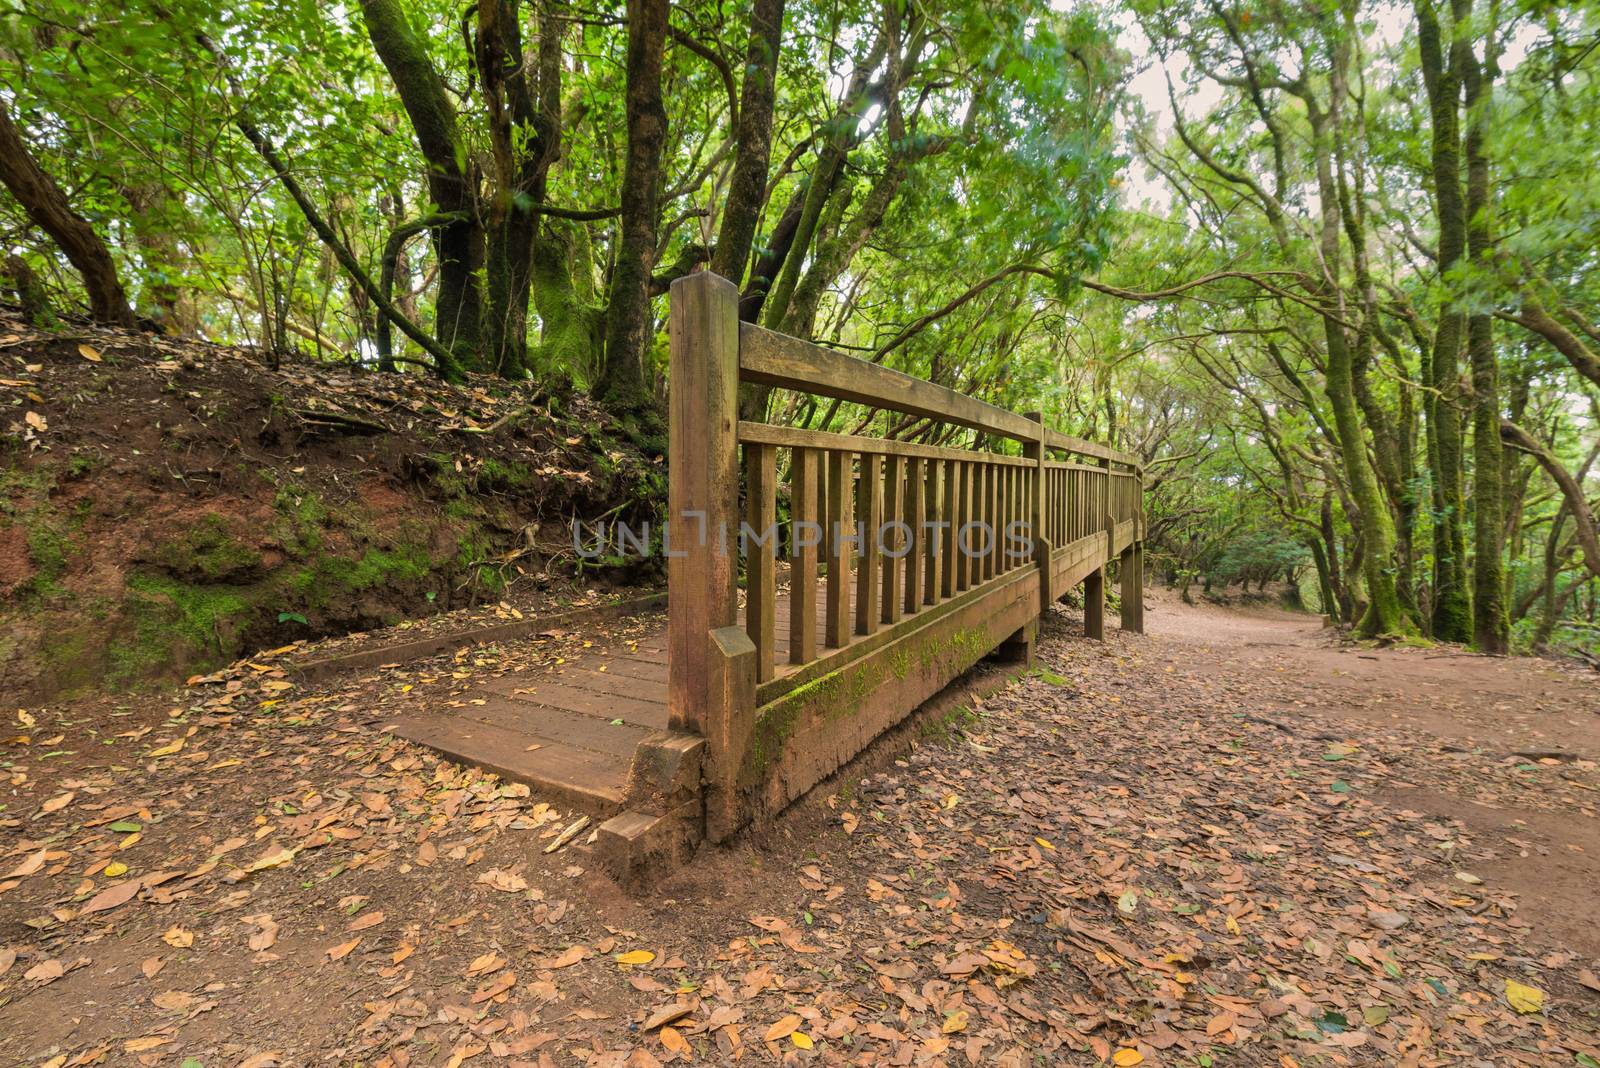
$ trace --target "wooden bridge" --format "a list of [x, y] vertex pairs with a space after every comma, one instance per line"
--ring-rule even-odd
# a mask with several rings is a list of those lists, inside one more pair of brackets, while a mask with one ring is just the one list
[[[739, 321], [737, 288], [718, 276], [702, 272], [676, 281], [671, 292], [668, 595], [666, 618], [623, 651], [597, 650], [606, 664], [567, 663], [546, 679], [479, 701], [464, 720], [407, 724], [402, 733], [466, 760], [561, 791], [612, 815], [600, 828], [600, 847], [609, 864], [626, 879], [647, 874], [655, 862], [682, 859], [702, 840], [719, 841], [798, 798], [988, 653], [1028, 660], [1041, 614], [1073, 585], [1084, 584], [1086, 634], [1103, 637], [1106, 569], [1118, 563], [1122, 628], [1142, 631], [1142, 471], [1135, 458], [908, 375]], [[890, 433], [837, 434], [739, 420], [740, 386], [756, 385], [865, 406]]]

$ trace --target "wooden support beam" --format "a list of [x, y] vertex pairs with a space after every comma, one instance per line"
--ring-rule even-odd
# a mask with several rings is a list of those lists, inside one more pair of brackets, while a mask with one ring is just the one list
[[671, 729], [706, 734], [706, 696], [710, 688], [709, 637], [712, 631], [737, 625], [737, 568], [727, 540], [738, 531], [739, 462], [736, 436], [738, 384], [738, 290], [731, 282], [708, 272], [679, 278], [671, 287], [668, 542], [668, 710]]

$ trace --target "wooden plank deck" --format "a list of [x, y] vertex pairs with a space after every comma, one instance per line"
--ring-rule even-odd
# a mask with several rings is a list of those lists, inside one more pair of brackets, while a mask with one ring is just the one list
[[[644, 737], [667, 728], [666, 614], [653, 612], [648, 626], [630, 633], [630, 644], [600, 643], [546, 670], [514, 673], [487, 680], [458, 695], [458, 707], [417, 711], [396, 720], [396, 733], [460, 763], [476, 765], [515, 781], [525, 782], [562, 802], [603, 816], [620, 810], [633, 753]], [[790, 663], [790, 596], [785, 586], [776, 600], [775, 675], [779, 680], [799, 669]], [[819, 597], [816, 608], [818, 635], [825, 631], [826, 600]], [[819, 660], [849, 650], [818, 648]], [[855, 582], [850, 584], [853, 617]], [[853, 634], [851, 645], [868, 636]]]

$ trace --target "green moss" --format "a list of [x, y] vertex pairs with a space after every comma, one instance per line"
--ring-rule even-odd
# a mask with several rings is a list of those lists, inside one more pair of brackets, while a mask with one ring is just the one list
[[26, 594], [37, 598], [52, 599], [65, 593], [59, 581], [65, 572], [67, 555], [72, 547], [66, 536], [44, 517], [41, 510], [30, 513], [26, 521], [26, 536], [30, 558], [35, 568], [35, 574], [24, 586]]
[[955, 732], [980, 718], [976, 712], [966, 706], [962, 705], [924, 721], [917, 729], [920, 737], [933, 744], [949, 744]]
[[91, 633], [86, 630], [53, 631], [41, 640], [38, 652], [54, 685], [68, 692], [91, 686], [97, 681], [99, 669]]
[[279, 525], [279, 540], [291, 556], [302, 558], [313, 556], [324, 547], [323, 531], [330, 518], [329, 509], [316, 493], [305, 487], [289, 484], [280, 486], [274, 500], [274, 507], [283, 518]]
[[431, 574], [432, 562], [424, 548], [416, 545], [405, 545], [392, 550], [368, 548], [358, 560], [335, 556], [320, 557], [312, 564], [293, 573], [288, 580], [289, 587], [302, 595], [311, 606], [323, 607], [339, 596], [349, 593], [364, 591], [398, 581], [422, 581]]
[[454, 561], [457, 572], [469, 574], [483, 590], [492, 595], [497, 595], [505, 588], [505, 580], [500, 571], [484, 562], [499, 554], [493, 542], [482, 532], [475, 529], [458, 537], [457, 551]]
[[892, 675], [897, 679], [906, 679], [915, 661], [925, 670], [935, 670], [947, 677], [964, 670], [987, 654], [992, 646], [989, 631], [981, 626], [961, 630], [944, 639], [924, 638], [915, 649], [903, 648], [885, 656], [871, 656], [799, 686], [769, 705], [756, 722], [747, 771], [757, 781], [781, 755], [788, 739], [801, 723], [835, 719], [854, 713], [880, 684]]
[[112, 642], [108, 649], [111, 662], [107, 680], [114, 685], [129, 685], [161, 670], [176, 659], [209, 666], [229, 659], [238, 653], [235, 624], [248, 616], [254, 606], [239, 591], [183, 583], [162, 576], [136, 574], [127, 578], [128, 596], [124, 606], [134, 624], [130, 637]]
[[151, 556], [152, 561], [180, 575], [196, 574], [213, 581], [250, 572], [261, 565], [261, 556], [257, 551], [231, 536], [223, 517], [213, 513], [205, 516], [200, 523], [182, 537], [159, 545]]

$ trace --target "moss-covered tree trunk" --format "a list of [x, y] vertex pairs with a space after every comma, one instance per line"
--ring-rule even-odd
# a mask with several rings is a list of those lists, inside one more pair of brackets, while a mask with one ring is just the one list
[[655, 252], [657, 207], [667, 120], [661, 92], [662, 63], [669, 8], [668, 0], [627, 0], [628, 32], [625, 97], [627, 128], [627, 146], [621, 195], [620, 232], [607, 305], [605, 358], [598, 392], [607, 409], [625, 416], [649, 411], [652, 399], [648, 375], [654, 329], [649, 290]]
[[1340, 282], [1342, 251], [1340, 238], [1342, 221], [1333, 169], [1333, 140], [1344, 106], [1350, 43], [1336, 36], [1332, 45], [1331, 86], [1327, 112], [1322, 111], [1308, 92], [1304, 97], [1312, 132], [1320, 205], [1320, 247], [1325, 278], [1319, 294], [1328, 311], [1321, 316], [1327, 353], [1325, 390], [1332, 410], [1349, 491], [1357, 512], [1363, 543], [1363, 575], [1367, 584], [1368, 605], [1357, 627], [1367, 636], [1404, 632], [1409, 626], [1398, 596], [1394, 564], [1396, 537], [1392, 516], [1367, 451], [1366, 436], [1355, 391], [1354, 353], [1344, 326], [1346, 307]]
[[[1441, 640], [1467, 642], [1472, 638], [1472, 612], [1467, 582], [1459, 360], [1466, 320], [1451, 300], [1440, 309], [1431, 356], [1431, 385], [1435, 393], [1429, 430], [1433, 440], [1434, 567], [1433, 636]], [[1466, 246], [1466, 217], [1461, 188], [1459, 111], [1466, 27], [1462, 24], [1467, 13], [1461, 0], [1453, 0], [1451, 46], [1446, 54], [1439, 22], [1430, 0], [1417, 0], [1418, 42], [1432, 125], [1431, 176], [1439, 231], [1438, 268], [1442, 278], [1462, 259]]]
[[[1473, 388], [1473, 642], [1481, 651], [1504, 654], [1509, 649], [1509, 624], [1505, 595], [1502, 443], [1499, 430], [1500, 414], [1499, 377], [1492, 316], [1476, 312], [1468, 318], [1467, 341]], [[1483, 63], [1469, 56], [1465, 68], [1465, 103], [1469, 118], [1466, 138], [1468, 251], [1473, 263], [1492, 269], [1493, 248], [1491, 223], [1490, 166], [1487, 144], [1492, 85], [1496, 74], [1495, 26], [1486, 26]]]
[[760, 211], [765, 202], [776, 95], [775, 89], [778, 59], [781, 46], [784, 0], [754, 0], [751, 10], [750, 32], [740, 96], [734, 163], [710, 269], [741, 287]]

